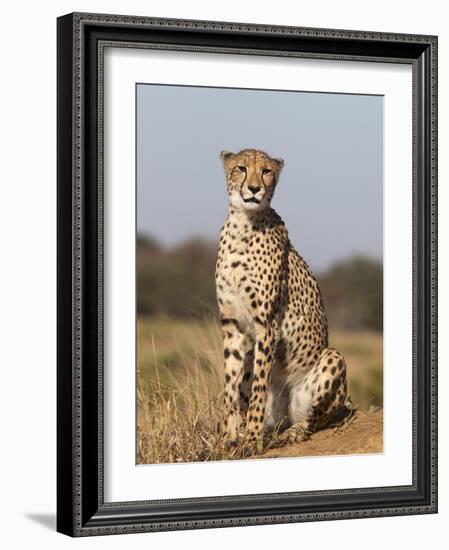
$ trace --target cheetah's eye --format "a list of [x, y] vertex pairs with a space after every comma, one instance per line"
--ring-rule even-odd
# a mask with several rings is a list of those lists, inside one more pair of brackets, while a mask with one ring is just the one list
[[245, 166], [240, 165], [236, 167], [241, 171], [241, 172], [246, 173], [247, 170]]
[[267, 168], [266, 168], [262, 170], [262, 175], [267, 175], [271, 173], [272, 171], [271, 169]]

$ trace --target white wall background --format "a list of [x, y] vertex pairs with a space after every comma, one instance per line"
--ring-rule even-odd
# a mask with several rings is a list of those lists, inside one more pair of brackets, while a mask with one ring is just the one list
[[440, 416], [440, 515], [361, 520], [152, 534], [73, 540], [55, 533], [55, 400], [56, 264], [55, 254], [56, 198], [55, 170], [56, 166], [56, 17], [71, 11], [86, 11], [183, 18], [191, 18], [414, 33], [438, 34], [440, 38], [440, 273], [440, 392], [447, 391], [449, 379], [443, 347], [449, 319], [444, 309], [449, 307], [447, 283], [449, 279], [447, 238], [448, 232], [448, 161], [449, 33], [444, 1], [431, 0], [427, 2], [378, 0], [369, 4], [355, 0], [303, 2], [254, 0], [228, 0], [221, 2], [202, 0], [105, 1], [93, 0], [87, 2], [61, 0], [57, 2], [17, 2], [5, 4], [2, 12], [0, 109], [1, 169], [0, 230], [2, 267], [0, 272], [1, 374], [0, 399], [1, 437], [0, 474], [0, 541], [5, 548], [21, 548], [28, 544], [38, 548], [118, 548], [125, 544], [130, 548], [161, 548], [179, 546], [198, 549], [254, 546], [265, 548], [287, 544], [345, 549], [354, 546], [366, 549], [388, 547], [399, 540], [402, 548], [417, 549], [447, 538], [449, 508], [448, 439], [446, 435], [449, 412], [442, 392]]

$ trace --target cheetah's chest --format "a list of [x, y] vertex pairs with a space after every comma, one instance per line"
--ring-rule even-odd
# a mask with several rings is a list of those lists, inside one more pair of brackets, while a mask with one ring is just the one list
[[217, 271], [217, 296], [222, 309], [226, 314], [239, 321], [240, 324], [251, 332], [253, 323], [252, 312], [244, 289], [250, 277], [247, 261], [247, 245], [245, 242], [234, 240], [232, 250], [220, 250], [219, 254], [221, 259], [220, 267]]

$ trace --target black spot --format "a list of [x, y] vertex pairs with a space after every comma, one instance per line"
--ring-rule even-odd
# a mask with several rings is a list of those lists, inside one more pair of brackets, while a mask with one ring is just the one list
[[331, 373], [333, 376], [336, 372], [336, 367], [334, 367], [336, 366], [332, 367], [331, 372]]
[[228, 383], [230, 382], [231, 378], [229, 374], [225, 374], [225, 382]]
[[222, 318], [221, 321], [221, 323], [223, 326], [231, 324], [235, 326], [240, 333], [242, 333], [241, 327], [240, 326], [237, 320], [232, 318]]
[[224, 351], [224, 357], [227, 358], [230, 356], [230, 350], [227, 348], [225, 348]]
[[238, 360], [242, 360], [242, 358], [238, 350], [234, 350], [233, 353], [234, 357]]
[[233, 268], [235, 268], [239, 266], [241, 262], [240, 261], [236, 261], [232, 263], [231, 266]]

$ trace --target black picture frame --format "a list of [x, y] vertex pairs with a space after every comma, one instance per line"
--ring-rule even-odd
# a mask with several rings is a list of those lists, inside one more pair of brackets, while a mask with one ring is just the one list
[[[276, 523], [428, 513], [437, 513], [437, 37], [429, 36], [232, 23], [77, 13], [57, 18], [58, 137], [57, 266], [58, 333], [57, 510], [57, 531], [72, 536], [79, 536]], [[126, 47], [137, 43], [144, 47], [151, 44], [170, 49], [221, 51], [227, 54], [290, 55], [330, 59], [404, 63], [411, 64], [413, 71], [413, 317], [413, 484], [406, 486], [291, 493], [153, 501], [131, 502], [105, 503], [103, 497], [102, 461], [103, 457], [102, 296], [103, 189], [102, 184], [102, 44], [113, 42]]]

